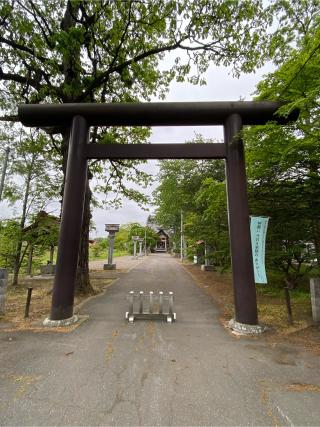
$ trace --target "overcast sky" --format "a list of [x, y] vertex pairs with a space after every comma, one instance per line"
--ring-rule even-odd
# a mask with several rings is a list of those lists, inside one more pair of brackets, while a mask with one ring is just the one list
[[[165, 101], [173, 101], [177, 102], [188, 101], [224, 101], [251, 100], [257, 83], [262, 79], [263, 75], [271, 71], [271, 67], [267, 66], [259, 70], [255, 74], [245, 75], [238, 79], [232, 77], [228, 69], [221, 67], [213, 67], [207, 72], [205, 77], [207, 82], [207, 86], [195, 86], [188, 83], [182, 83], [172, 82], [170, 89]], [[138, 222], [145, 225], [147, 217], [150, 213], [143, 210], [135, 203], [128, 200], [124, 200], [122, 208], [116, 210], [110, 209], [94, 209], [93, 214], [93, 220], [97, 229], [92, 232], [92, 237], [105, 236], [104, 225], [107, 223], [114, 223], [125, 224], [131, 222]], [[182, 142], [192, 139], [196, 133], [200, 133], [207, 138], [223, 138], [222, 127], [217, 127], [191, 126], [189, 127], [154, 127], [151, 139], [151, 142], [158, 143], [173, 143]], [[6, 202], [0, 202], [0, 218], [8, 217], [10, 211], [12, 215], [12, 209], [9, 210]], [[149, 161], [148, 164], [143, 166], [143, 170], [152, 171], [155, 176], [158, 170], [157, 165], [158, 161]], [[152, 187], [148, 192], [152, 193]], [[58, 209], [55, 214], [59, 214]], [[152, 101], [158, 101], [156, 98]]]

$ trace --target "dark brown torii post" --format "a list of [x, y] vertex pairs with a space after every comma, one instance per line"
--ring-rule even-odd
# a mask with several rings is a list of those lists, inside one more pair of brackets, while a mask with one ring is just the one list
[[[230, 241], [235, 301], [235, 320], [241, 324], [254, 325], [258, 323], [249, 223], [249, 212], [246, 185], [246, 179], [243, 143], [239, 134], [243, 125], [265, 124], [269, 120], [276, 120], [280, 125], [297, 118], [298, 112], [294, 112], [286, 119], [274, 116], [280, 105], [276, 102], [262, 101], [240, 102], [212, 102], [92, 104], [50, 104], [38, 105], [28, 104], [19, 106], [19, 118], [24, 125], [32, 127], [72, 127], [70, 140], [67, 167], [54, 287], [50, 320], [54, 323], [72, 318], [75, 282], [87, 175], [87, 162], [88, 158], [103, 159], [203, 159], [226, 158], [226, 166]], [[152, 144], [130, 145], [114, 144], [110, 145], [88, 144], [89, 130], [90, 126], [180, 126], [183, 125], [224, 125], [225, 144]]]
[[58, 247], [55, 276], [52, 300], [51, 316], [51, 320], [59, 320], [73, 317], [74, 291], [82, 224], [87, 177], [87, 159], [85, 153], [85, 149], [88, 142], [89, 134], [89, 130], [85, 118], [81, 116], [75, 116], [72, 122], [72, 126], [70, 138], [66, 172], [64, 193]]
[[239, 134], [242, 129], [242, 120], [240, 115], [236, 114], [232, 114], [226, 120], [224, 126], [224, 138], [227, 149], [226, 164], [227, 191], [228, 197], [228, 217], [230, 241], [234, 297], [236, 317], [236, 321], [245, 324], [258, 324], [256, 297], [252, 256], [249, 216], [249, 210], [247, 192], [247, 185], [243, 142]]

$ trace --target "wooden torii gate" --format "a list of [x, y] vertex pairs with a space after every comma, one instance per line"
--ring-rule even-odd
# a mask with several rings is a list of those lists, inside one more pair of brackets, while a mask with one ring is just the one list
[[[298, 112], [294, 112], [287, 118], [277, 116], [276, 112], [281, 104], [276, 102], [263, 101], [232, 102], [131, 103], [89, 104], [26, 104], [18, 106], [19, 120], [27, 127], [71, 127], [58, 250], [50, 320], [52, 325], [64, 324], [73, 320], [74, 291], [87, 176], [87, 159], [225, 159], [227, 184], [229, 226], [236, 322], [246, 325], [258, 325], [256, 294], [254, 279], [250, 231], [244, 151], [243, 142], [239, 133], [244, 125], [261, 125], [272, 120], [280, 124], [284, 124], [297, 118]], [[191, 126], [194, 125], [224, 125], [224, 143], [196, 144], [149, 144], [133, 145], [113, 144], [108, 145], [96, 144], [89, 144], [89, 130], [91, 126]]]

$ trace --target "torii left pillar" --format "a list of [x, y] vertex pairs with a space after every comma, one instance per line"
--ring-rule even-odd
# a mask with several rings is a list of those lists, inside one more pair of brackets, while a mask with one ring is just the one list
[[55, 279], [54, 284], [50, 319], [46, 319], [44, 324], [50, 326], [66, 325], [74, 322], [76, 319], [73, 314], [74, 294], [78, 255], [78, 250], [80, 242], [87, 176], [87, 159], [85, 152], [89, 137], [89, 128], [85, 118], [81, 116], [75, 116], [72, 121], [71, 134], [69, 144], [65, 185], [58, 247]]

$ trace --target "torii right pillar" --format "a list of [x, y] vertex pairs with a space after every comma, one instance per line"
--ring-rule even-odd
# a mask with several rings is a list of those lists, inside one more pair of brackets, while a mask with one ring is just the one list
[[240, 114], [232, 114], [226, 120], [224, 126], [224, 137], [227, 150], [226, 165], [227, 190], [228, 200], [228, 213], [230, 240], [235, 309], [235, 318], [230, 321], [229, 326], [234, 330], [241, 333], [262, 333], [264, 328], [258, 325], [256, 292], [254, 278], [250, 229], [246, 174], [243, 142], [241, 137], [242, 125], [242, 120]]

